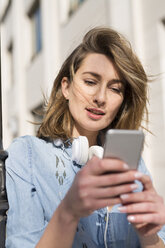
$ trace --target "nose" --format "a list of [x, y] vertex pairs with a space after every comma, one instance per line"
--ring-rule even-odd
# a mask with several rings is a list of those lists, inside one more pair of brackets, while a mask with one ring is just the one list
[[99, 87], [99, 89], [97, 89], [97, 91], [94, 96], [93, 102], [99, 107], [103, 107], [105, 105], [106, 99], [106, 91], [105, 87]]

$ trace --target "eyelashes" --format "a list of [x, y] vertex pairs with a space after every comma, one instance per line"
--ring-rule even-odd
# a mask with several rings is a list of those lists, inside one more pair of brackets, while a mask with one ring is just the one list
[[[120, 94], [121, 92], [122, 94], [122, 87], [120, 86], [114, 87], [113, 84], [111, 84], [108, 86], [108, 90], [109, 89], [115, 92], [116, 93]], [[93, 86], [97, 85], [97, 82], [90, 80], [84, 80], [84, 82], [86, 85]]]
[[115, 92], [119, 94], [122, 93], [122, 89], [118, 88], [116, 88], [112, 87], [111, 89]]
[[84, 80], [85, 84], [89, 85], [93, 86], [91, 85], [96, 85], [97, 83], [93, 81], [89, 80]]

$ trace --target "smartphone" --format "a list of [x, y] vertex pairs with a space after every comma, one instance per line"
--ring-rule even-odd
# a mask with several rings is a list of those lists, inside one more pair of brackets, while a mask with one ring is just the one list
[[109, 129], [106, 134], [105, 141], [103, 157], [106, 158], [117, 158], [124, 161], [130, 168], [131, 169], [137, 169], [142, 150], [143, 150], [144, 137], [144, 133], [142, 131], [138, 130], [133, 130], [113, 129]]

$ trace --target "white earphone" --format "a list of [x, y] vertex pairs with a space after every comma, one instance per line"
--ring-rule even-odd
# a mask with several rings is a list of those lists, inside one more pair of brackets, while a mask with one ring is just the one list
[[63, 141], [59, 138], [54, 140], [54, 145], [58, 147], [62, 146], [63, 145]]
[[89, 147], [89, 145], [87, 137], [83, 136], [79, 136], [78, 138], [74, 139], [73, 143], [72, 144], [72, 160], [76, 162], [77, 164], [81, 165], [85, 165], [89, 158], [90, 160], [94, 155], [100, 158], [104, 157], [103, 156], [103, 153], [104, 149], [100, 146], [93, 146]]

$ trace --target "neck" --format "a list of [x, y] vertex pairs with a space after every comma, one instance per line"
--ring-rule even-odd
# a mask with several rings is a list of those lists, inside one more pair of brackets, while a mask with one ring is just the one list
[[85, 136], [88, 138], [89, 146], [89, 147], [95, 145], [97, 145], [97, 136], [91, 135], [87, 135], [89, 136]]
[[74, 128], [73, 131], [73, 137], [76, 138], [79, 136], [86, 136], [88, 138], [89, 146], [89, 147], [95, 145], [97, 145], [97, 139], [98, 131], [96, 132], [78, 131], [78, 130]]

